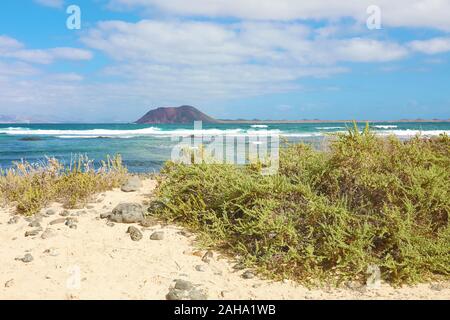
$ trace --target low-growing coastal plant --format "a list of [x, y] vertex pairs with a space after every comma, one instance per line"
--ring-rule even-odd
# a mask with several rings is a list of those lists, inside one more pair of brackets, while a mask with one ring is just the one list
[[30, 215], [37, 213], [44, 207], [54, 201], [62, 202], [66, 208], [74, 208], [87, 202], [92, 195], [120, 186], [126, 177], [127, 171], [123, 165], [120, 155], [113, 157], [108, 156], [106, 161], [102, 161], [97, 169], [94, 165], [94, 162], [85, 156], [79, 156], [74, 159], [66, 166], [54, 158], [48, 158], [45, 162], [33, 164], [26, 162], [17, 162], [9, 169], [0, 171], [0, 198], [6, 204], [14, 203], [19, 213]]
[[168, 162], [163, 170], [155, 200], [150, 209], [151, 213], [167, 220], [177, 222], [199, 233], [205, 245], [219, 248], [239, 258], [243, 265], [255, 268], [273, 278], [291, 278], [306, 283], [316, 283], [321, 280], [338, 282], [352, 280], [366, 281], [368, 267], [374, 265], [380, 268], [383, 279], [393, 284], [412, 283], [440, 277], [448, 279], [450, 275], [450, 227], [449, 223], [450, 201], [450, 138], [445, 135], [435, 138], [416, 137], [408, 141], [401, 141], [394, 137], [385, 138], [377, 137], [367, 128], [361, 134], [356, 127], [345, 134], [336, 135], [327, 151], [317, 151], [304, 144], [291, 145], [280, 151], [280, 167], [278, 175], [268, 176], [261, 175], [257, 166], [237, 166], [222, 164], [206, 164], [186, 165]]

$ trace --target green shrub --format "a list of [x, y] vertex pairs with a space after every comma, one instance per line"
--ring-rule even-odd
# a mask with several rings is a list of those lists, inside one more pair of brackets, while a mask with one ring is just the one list
[[90, 197], [97, 193], [112, 189], [119, 186], [124, 180], [126, 176], [126, 169], [122, 166], [121, 157], [117, 156], [113, 158], [108, 157], [106, 162], [102, 162], [99, 169], [95, 169], [92, 161], [81, 155], [77, 160], [72, 161], [68, 167], [63, 166], [60, 162], [53, 158], [47, 159], [46, 163], [31, 164], [26, 162], [15, 163], [13, 168], [5, 171], [0, 172], [0, 197], [6, 204], [13, 203], [17, 203], [17, 211], [29, 216], [38, 212], [52, 201], [60, 201], [68, 208], [74, 208], [87, 202]]
[[431, 139], [417, 137], [405, 142], [394, 138], [378, 138], [367, 129], [362, 134], [355, 128], [347, 133], [338, 135], [327, 152], [320, 152], [302, 144], [292, 145], [280, 151], [280, 167], [278, 175], [266, 176], [260, 174], [256, 166], [240, 166], [212, 164], [185, 165], [167, 162], [157, 192], [157, 199], [151, 207], [152, 213], [170, 221], [178, 222], [200, 233], [205, 245], [216, 247], [239, 257], [246, 266], [255, 267], [272, 278], [291, 278], [307, 283], [323, 280], [338, 282], [348, 280], [365, 280], [368, 267], [374, 264], [380, 267], [383, 279], [395, 284], [412, 283], [438, 277], [450, 278], [450, 231], [448, 217], [450, 209], [450, 140], [447, 136]]

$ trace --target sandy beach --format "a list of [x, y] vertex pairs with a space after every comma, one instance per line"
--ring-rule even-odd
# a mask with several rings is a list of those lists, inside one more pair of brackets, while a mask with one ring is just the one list
[[[0, 261], [0, 299], [165, 299], [177, 279], [187, 280], [194, 285], [198, 294], [208, 299], [444, 299], [450, 299], [450, 283], [436, 283], [402, 287], [396, 289], [386, 284], [377, 289], [369, 289], [363, 286], [340, 289], [309, 289], [288, 280], [277, 282], [261, 279], [249, 272], [243, 277], [246, 270], [235, 270], [233, 262], [215, 252], [202, 259], [206, 252], [196, 245], [195, 236], [174, 225], [163, 225], [157, 222], [145, 227], [135, 224], [110, 223], [99, 215], [109, 213], [120, 203], [134, 203], [147, 204], [156, 183], [150, 179], [143, 181], [143, 186], [139, 191], [126, 193], [118, 189], [101, 194], [85, 208], [66, 211], [57, 203], [46, 209], [37, 217], [28, 218], [15, 216], [13, 210], [5, 208], [0, 210]], [[127, 231], [130, 225], [137, 227], [144, 236], [138, 241], [133, 241]], [[152, 233], [163, 231], [162, 240], [150, 240]]]

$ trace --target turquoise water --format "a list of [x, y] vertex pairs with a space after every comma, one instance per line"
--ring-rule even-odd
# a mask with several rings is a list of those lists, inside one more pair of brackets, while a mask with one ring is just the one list
[[[133, 172], [157, 172], [166, 160], [170, 159], [172, 149], [177, 142], [172, 140], [173, 136], [188, 136], [200, 133], [191, 125], [148, 125], [124, 124], [0, 124], [0, 168], [7, 168], [15, 161], [25, 160], [33, 163], [43, 161], [46, 157], [55, 157], [67, 163], [74, 157], [80, 154], [86, 155], [97, 161], [104, 159], [106, 155], [121, 154], [127, 167]], [[262, 125], [240, 124], [203, 124], [202, 133], [208, 135], [225, 134], [229, 136], [244, 137], [269, 133], [283, 136], [290, 141], [319, 141], [329, 133], [344, 131], [349, 124], [337, 123], [310, 123], [306, 124], [272, 124]], [[444, 133], [450, 134], [450, 123], [378, 123], [370, 125], [378, 135], [386, 135], [393, 134], [403, 138], [409, 138], [419, 133], [429, 136], [434, 136]], [[362, 128], [366, 125], [362, 123], [358, 125]]]

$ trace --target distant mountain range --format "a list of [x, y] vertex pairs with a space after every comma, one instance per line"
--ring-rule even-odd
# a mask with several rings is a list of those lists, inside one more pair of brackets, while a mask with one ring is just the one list
[[222, 122], [213, 118], [200, 111], [194, 107], [185, 105], [186, 106], [174, 107], [161, 107], [150, 111], [141, 118], [135, 122], [138, 124], [187, 124], [191, 123], [195, 121], [201, 121], [205, 123], [217, 123]]

